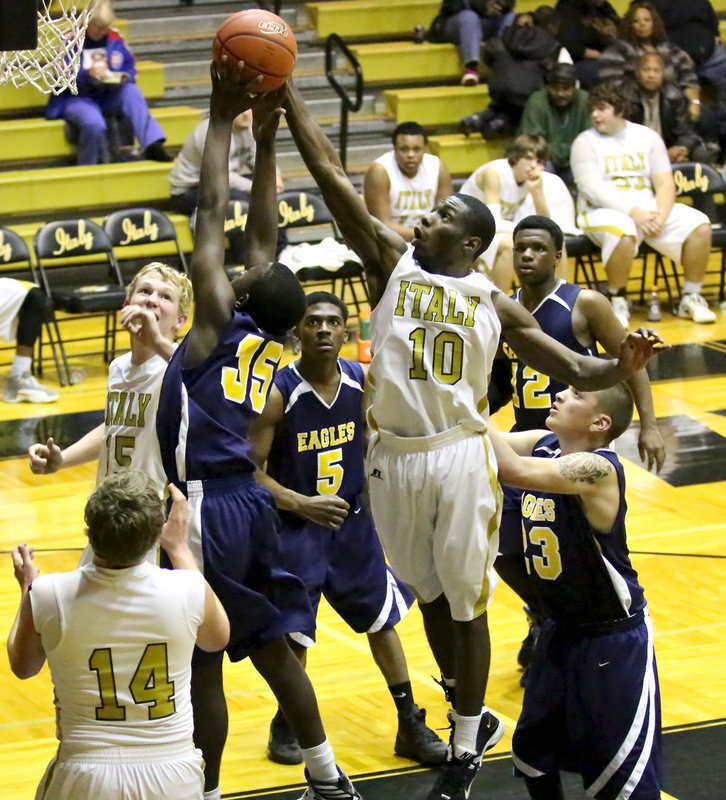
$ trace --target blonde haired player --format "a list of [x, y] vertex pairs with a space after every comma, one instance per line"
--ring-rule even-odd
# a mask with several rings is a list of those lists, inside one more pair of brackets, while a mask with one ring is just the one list
[[627, 102], [618, 86], [603, 83], [590, 91], [589, 100], [593, 127], [579, 134], [572, 145], [571, 164], [578, 191], [578, 224], [601, 249], [601, 256], [607, 273], [608, 293], [614, 312], [623, 326], [627, 329], [630, 315], [626, 292], [627, 282], [638, 247], [644, 241], [654, 249], [682, 265], [684, 272], [683, 294], [676, 314], [699, 323], [714, 322], [715, 316], [700, 293], [711, 247], [711, 226], [708, 217], [700, 211], [675, 202], [675, 187], [665, 143], [655, 131], [625, 119]]
[[[59, 747], [38, 788], [35, 800], [61, 800], [87, 798], [95, 800], [201, 800], [203, 783], [202, 758], [192, 741], [193, 721], [190, 695], [191, 659], [194, 646], [214, 652], [225, 646], [229, 638], [229, 622], [221, 604], [200, 573], [188, 545], [188, 512], [185, 497], [172, 485], [173, 505], [167, 522], [155, 482], [139, 471], [132, 470], [110, 476], [91, 495], [84, 511], [93, 562], [71, 572], [38, 577], [31, 546], [19, 545], [12, 554], [15, 576], [21, 588], [21, 603], [7, 642], [11, 668], [22, 679], [37, 675], [47, 658], [54, 687]], [[175, 570], [161, 569], [144, 561], [145, 554], [159, 540], [167, 552]]]
[[490, 243], [495, 231], [494, 217], [479, 200], [463, 194], [448, 195], [420, 219], [411, 246], [368, 213], [345, 173], [333, 147], [312, 118], [296, 88], [288, 86], [287, 121], [306, 165], [315, 179], [346, 240], [363, 262], [373, 307], [372, 361], [369, 374], [374, 394], [369, 418], [375, 436], [368, 455], [368, 481], [374, 520], [393, 570], [418, 597], [428, 639], [453, 706], [449, 757], [428, 796], [428, 800], [466, 800], [485, 751], [500, 740], [504, 725], [483, 704], [491, 654], [486, 610], [495, 580], [492, 565], [497, 552], [497, 529], [501, 507], [495, 460], [488, 438], [487, 384], [500, 333], [533, 368], [588, 387], [609, 385], [645, 366], [655, 339], [633, 334], [624, 341], [619, 362], [580, 356], [545, 335], [528, 312], [473, 269], [475, 260]]
[[139, 468], [152, 478], [161, 493], [166, 483], [156, 432], [156, 415], [162, 378], [168, 362], [176, 348], [174, 339], [186, 322], [192, 301], [192, 286], [186, 275], [163, 263], [153, 262], [142, 267], [128, 287], [126, 302], [120, 314], [121, 325], [128, 331], [131, 351], [111, 361], [109, 368], [105, 420], [78, 441], [61, 450], [51, 437], [46, 443], [35, 443], [29, 449], [30, 469], [37, 474], [47, 474], [98, 459], [97, 484], [110, 474], [126, 468]]

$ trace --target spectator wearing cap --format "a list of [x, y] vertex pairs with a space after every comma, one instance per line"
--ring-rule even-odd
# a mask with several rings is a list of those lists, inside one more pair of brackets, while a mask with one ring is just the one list
[[568, 185], [572, 183], [572, 175], [570, 167], [570, 150], [572, 143], [578, 134], [590, 126], [587, 91], [577, 88], [576, 68], [571, 64], [558, 63], [547, 74], [545, 86], [531, 94], [524, 107], [519, 133], [543, 137], [548, 143], [551, 163], [555, 173]]

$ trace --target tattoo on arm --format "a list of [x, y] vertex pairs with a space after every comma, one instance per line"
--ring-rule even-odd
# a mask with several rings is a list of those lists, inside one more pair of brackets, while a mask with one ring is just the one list
[[610, 474], [613, 468], [610, 462], [598, 455], [590, 453], [577, 453], [561, 457], [558, 461], [560, 473], [563, 478], [573, 483], [585, 483], [591, 485]]

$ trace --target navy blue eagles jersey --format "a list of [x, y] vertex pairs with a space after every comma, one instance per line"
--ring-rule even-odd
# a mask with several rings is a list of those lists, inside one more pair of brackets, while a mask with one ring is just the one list
[[[557, 393], [565, 389], [566, 385], [523, 364], [505, 342], [504, 349], [512, 365], [513, 402], [515, 417], [514, 431], [543, 429], [551, 407]], [[572, 311], [582, 287], [561, 280], [554, 289], [533, 311], [533, 315], [540, 325], [543, 331], [574, 352], [585, 355], [597, 355], [596, 345], [584, 346], [575, 337], [572, 325]], [[518, 302], [521, 289], [513, 296]]]
[[248, 314], [235, 310], [226, 329], [212, 352], [203, 363], [193, 367], [183, 367], [187, 338], [180, 344], [169, 363], [162, 383], [157, 420], [157, 428], [163, 464], [168, 479], [173, 482], [225, 478], [252, 472], [256, 468], [249, 456], [248, 430], [251, 422], [264, 408], [283, 349], [282, 345], [268, 334], [262, 332]]
[[[363, 409], [364, 373], [359, 363], [338, 358], [340, 381], [337, 395], [329, 407], [292, 364], [278, 372], [274, 382], [283, 396], [284, 418], [275, 433], [267, 464], [267, 473], [284, 486], [303, 495], [335, 494], [349, 501], [362, 492], [364, 486], [365, 428]], [[287, 519], [296, 515], [281, 513]]]
[[[626, 539], [625, 521], [626, 509], [624, 472], [615, 451], [605, 448], [594, 451], [610, 461], [616, 470], [620, 494], [619, 509], [612, 529], [604, 534], [593, 529], [584, 514], [577, 495], [553, 494], [523, 490], [521, 504], [525, 556], [529, 575], [551, 617], [563, 625], [577, 627], [623, 619], [643, 609], [645, 605], [644, 593], [630, 560]], [[555, 434], [548, 434], [538, 441], [531, 455], [541, 458], [556, 458], [560, 456], [559, 442]]]

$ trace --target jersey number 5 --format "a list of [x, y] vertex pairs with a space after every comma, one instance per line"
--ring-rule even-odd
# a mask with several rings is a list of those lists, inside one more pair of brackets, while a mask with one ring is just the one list
[[244, 403], [248, 398], [253, 411], [259, 414], [263, 411], [272, 382], [284, 348], [280, 343], [262, 338], [253, 334], [247, 334], [239, 344], [237, 352], [238, 362], [237, 368], [223, 366], [221, 381], [225, 398], [239, 404]]
[[[169, 680], [167, 647], [166, 643], [147, 644], [129, 685], [130, 692], [136, 704], [148, 703], [148, 719], [155, 720], [170, 716], [175, 712], [174, 682]], [[98, 683], [101, 705], [96, 707], [96, 719], [104, 721], [120, 721], [126, 719], [126, 708], [118, 702], [111, 648], [96, 648], [89, 659], [89, 669], [96, 672]]]
[[343, 457], [342, 448], [336, 448], [332, 450], [324, 451], [318, 453], [318, 472], [316, 486], [318, 493], [322, 495], [330, 495], [337, 494], [342, 484], [344, 472], [341, 462]]

